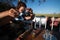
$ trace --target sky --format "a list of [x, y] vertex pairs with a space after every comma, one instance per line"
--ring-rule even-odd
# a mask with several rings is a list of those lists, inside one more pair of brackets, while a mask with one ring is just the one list
[[[36, 1], [32, 3], [30, 0], [26, 3], [26, 4], [28, 8], [32, 8], [34, 13], [40, 13], [45, 14], [46, 12], [46, 14], [50, 13], [48, 14], [52, 13], [50, 14], [55, 13], [60, 13], [60, 0], [46, 0], [46, 2], [42, 2], [39, 6], [39, 4], [37, 0], [34, 0]], [[14, 3], [16, 6], [17, 1], [15, 1]]]

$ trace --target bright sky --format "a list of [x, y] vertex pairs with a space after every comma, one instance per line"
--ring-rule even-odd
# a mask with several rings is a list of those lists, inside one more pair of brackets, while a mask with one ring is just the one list
[[[46, 2], [42, 2], [40, 5], [40, 7], [38, 1], [36, 0], [35, 1], [33, 4], [31, 1], [28, 1], [28, 3], [26, 3], [28, 8], [32, 8], [35, 14], [36, 13], [44, 13], [42, 14], [47, 13], [60, 13], [60, 0], [46, 0]], [[16, 3], [17, 2], [13, 3], [16, 4]]]

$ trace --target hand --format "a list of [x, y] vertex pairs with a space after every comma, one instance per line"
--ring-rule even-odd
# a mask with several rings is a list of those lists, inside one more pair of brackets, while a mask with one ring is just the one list
[[17, 11], [12, 8], [9, 10], [9, 11], [8, 15], [12, 17], [14, 17], [18, 16], [18, 15]]

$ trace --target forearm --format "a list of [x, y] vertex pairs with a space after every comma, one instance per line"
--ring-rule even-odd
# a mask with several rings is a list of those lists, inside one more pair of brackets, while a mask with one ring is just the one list
[[2, 18], [8, 16], [9, 11], [5, 11], [0, 13], [0, 18]]

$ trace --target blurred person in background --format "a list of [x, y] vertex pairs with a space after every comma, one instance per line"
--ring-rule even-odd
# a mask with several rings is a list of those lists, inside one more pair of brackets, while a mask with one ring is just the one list
[[[59, 37], [60, 34], [59, 30], [60, 26], [60, 21], [59, 23], [58, 17], [54, 17], [53, 26], [52, 34], [58, 39], [56, 40], [60, 40], [60, 37], [59, 39], [60, 36]], [[48, 17], [47, 22], [47, 29], [50, 30], [51, 30], [52, 24], [52, 18], [50, 17]]]

